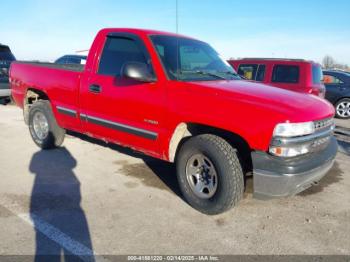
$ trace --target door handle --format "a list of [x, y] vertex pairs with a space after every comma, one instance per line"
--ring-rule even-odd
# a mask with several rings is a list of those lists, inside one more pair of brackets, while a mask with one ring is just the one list
[[89, 91], [92, 93], [97, 93], [95, 94], [101, 93], [102, 89], [99, 85], [94, 84], [89, 86]]

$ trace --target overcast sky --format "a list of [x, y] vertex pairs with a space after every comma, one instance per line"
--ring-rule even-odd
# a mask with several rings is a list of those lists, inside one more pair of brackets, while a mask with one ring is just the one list
[[[326, 54], [333, 56], [338, 62], [350, 64], [350, 0], [291, 0], [287, 1], [257, 0], [244, 1], [240, 0], [178, 0], [179, 26], [179, 33], [188, 35], [208, 42], [220, 53], [226, 58], [233, 57], [279, 57], [312, 59], [320, 62]], [[176, 32], [176, 0], [170, 0], [69, 0], [52, 1], [36, 0], [12, 0], [2, 1], [0, 20], [0, 43], [9, 44], [17, 58], [21, 60], [47, 60], [51, 61], [64, 54], [74, 54], [76, 50], [88, 49], [97, 31], [106, 27], [123, 27], [146, 28]]]

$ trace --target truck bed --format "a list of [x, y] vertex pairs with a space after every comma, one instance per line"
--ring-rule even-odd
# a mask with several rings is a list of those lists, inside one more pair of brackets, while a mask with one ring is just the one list
[[84, 72], [84, 65], [68, 64], [60, 64], [36, 62], [12, 62], [10, 71], [11, 77], [12, 96], [18, 105], [23, 107], [24, 97], [28, 89], [34, 88], [39, 89], [47, 94], [53, 107], [59, 105], [74, 109], [77, 109], [77, 102], [80, 84], [80, 80], [81, 76]]

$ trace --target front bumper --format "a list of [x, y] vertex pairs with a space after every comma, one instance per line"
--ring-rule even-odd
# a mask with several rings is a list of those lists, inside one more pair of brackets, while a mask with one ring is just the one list
[[9, 97], [11, 95], [11, 91], [9, 83], [0, 83], [0, 98], [5, 97]]
[[332, 136], [326, 148], [318, 152], [292, 159], [285, 159], [273, 156], [264, 152], [258, 151], [252, 152], [254, 189], [254, 197], [262, 199], [278, 197], [283, 197], [295, 195], [315, 184], [330, 170], [334, 162], [338, 147], [336, 139]]

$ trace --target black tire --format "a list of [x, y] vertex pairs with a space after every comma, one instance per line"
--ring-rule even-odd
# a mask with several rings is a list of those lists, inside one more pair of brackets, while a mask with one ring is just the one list
[[[177, 176], [180, 188], [185, 199], [190, 205], [199, 211], [206, 214], [213, 215], [226, 211], [236, 205], [243, 196], [244, 188], [244, 182], [242, 169], [235, 149], [225, 140], [217, 136], [209, 134], [203, 134], [191, 138], [184, 143], [180, 149], [176, 158]], [[217, 188], [214, 195], [207, 199], [204, 199], [197, 196], [191, 188], [186, 175], [186, 165], [190, 158], [197, 154], [202, 154], [212, 162], [216, 170], [217, 176]]]
[[336, 103], [335, 108], [336, 114], [336, 118], [343, 119], [349, 119], [350, 117], [350, 115], [346, 116], [339, 115], [341, 114], [338, 111], [338, 106], [343, 103], [349, 103], [350, 105], [350, 98], [344, 98], [342, 99], [341, 99]]
[[1, 97], [0, 100], [0, 104], [2, 105], [6, 105], [10, 103], [10, 98], [8, 97]]
[[[29, 129], [31, 136], [33, 140], [40, 148], [45, 149], [52, 149], [61, 146], [64, 140], [65, 134], [65, 129], [59, 127], [57, 123], [53, 114], [51, 106], [49, 101], [45, 100], [40, 100], [31, 105], [29, 112]], [[34, 116], [37, 112], [41, 112], [46, 118], [48, 123], [48, 127], [49, 131], [47, 136], [43, 139], [40, 139], [36, 133], [33, 126], [33, 120]]]

